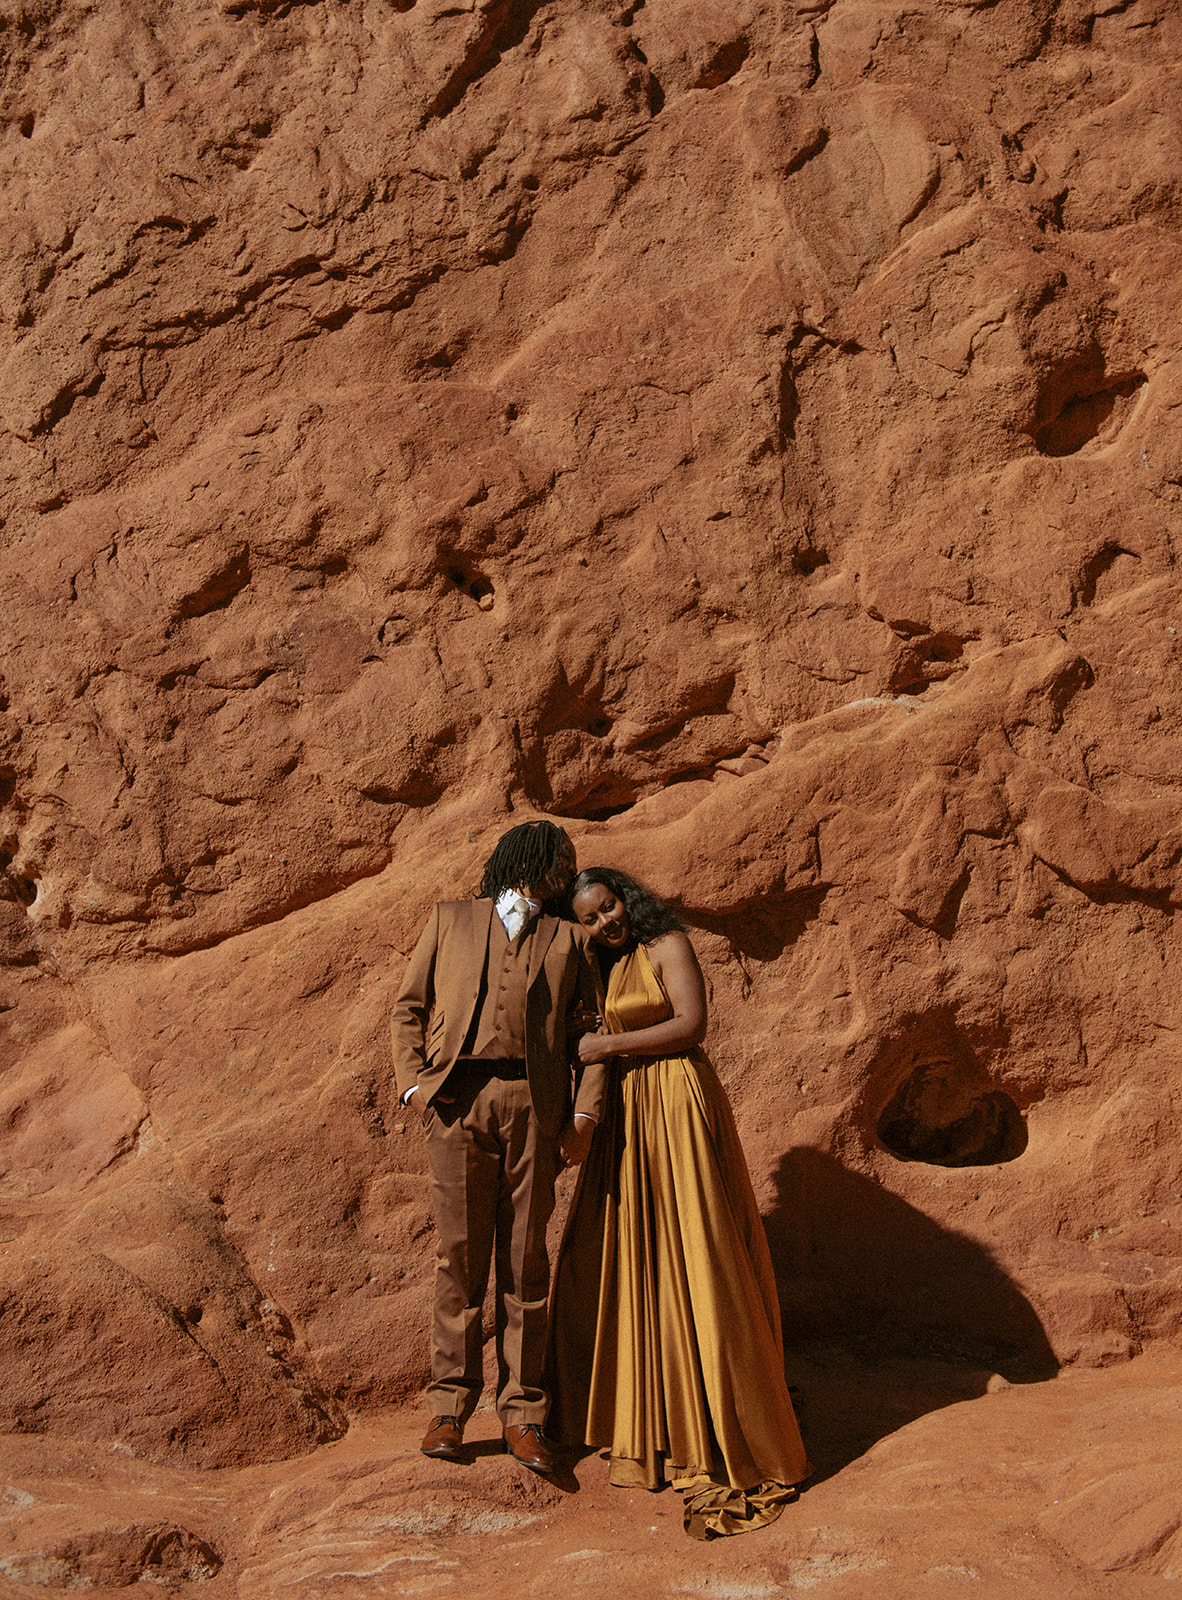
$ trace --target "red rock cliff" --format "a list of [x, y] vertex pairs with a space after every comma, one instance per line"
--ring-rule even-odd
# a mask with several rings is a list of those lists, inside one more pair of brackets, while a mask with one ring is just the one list
[[1111, 1363], [1177, 1333], [1182, 1254], [1176, 910], [1182, 895], [1179, 345], [1182, 289], [1181, 20], [1170, 0], [888, 4], [559, 0], [27, 1], [4, 12], [0, 370], [2, 979], [0, 1428], [127, 1441], [142, 1453], [207, 1465], [292, 1453], [337, 1433], [347, 1408], [410, 1394], [423, 1376], [431, 1238], [419, 1141], [389, 1107], [387, 1014], [407, 952], [433, 899], [470, 892], [497, 831], [526, 815], [565, 819], [582, 860], [632, 869], [686, 911], [713, 990], [712, 1050], [735, 1101], [777, 1259], [790, 1338], [849, 1333], [1006, 1364]]

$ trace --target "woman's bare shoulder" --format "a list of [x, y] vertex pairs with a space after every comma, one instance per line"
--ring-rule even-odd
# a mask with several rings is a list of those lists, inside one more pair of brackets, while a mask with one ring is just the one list
[[655, 968], [660, 972], [665, 968], [698, 968], [698, 962], [691, 942], [685, 931], [671, 930], [648, 942], [645, 947]]

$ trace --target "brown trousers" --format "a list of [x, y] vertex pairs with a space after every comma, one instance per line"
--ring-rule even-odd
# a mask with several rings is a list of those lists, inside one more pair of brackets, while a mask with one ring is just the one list
[[550, 1272], [545, 1233], [553, 1210], [558, 1158], [555, 1142], [539, 1130], [526, 1081], [487, 1078], [478, 1070], [469, 1068], [456, 1075], [456, 1101], [436, 1104], [426, 1126], [434, 1209], [438, 1234], [432, 1343], [432, 1380], [425, 1399], [433, 1415], [455, 1415], [465, 1422], [475, 1408], [483, 1385], [482, 1310], [490, 1269], [495, 1259], [495, 1327], [497, 1362], [497, 1409], [504, 1425], [545, 1422], [549, 1402], [543, 1384]]

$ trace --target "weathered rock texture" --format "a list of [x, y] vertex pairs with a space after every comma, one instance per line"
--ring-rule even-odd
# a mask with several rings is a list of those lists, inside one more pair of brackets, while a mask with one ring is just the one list
[[[713, 1052], [733, 1095], [773, 1239], [790, 1341], [863, 1335], [877, 1347], [966, 1357], [1010, 1374], [1118, 1362], [1179, 1335], [1182, 1254], [1176, 910], [1182, 897], [1182, 690], [1178, 561], [1182, 491], [1182, 18], [1172, 0], [921, 0], [921, 4], [670, 0], [12, 0], [0, 7], [3, 242], [0, 249], [1, 947], [2, 959], [0, 1428], [106, 1442], [188, 1469], [285, 1457], [340, 1435], [347, 1412], [408, 1397], [422, 1380], [431, 1242], [419, 1140], [390, 1107], [387, 1013], [405, 958], [432, 899], [470, 892], [497, 831], [527, 815], [566, 819], [582, 859], [636, 870], [689, 916], [713, 991]], [[181, 1564], [205, 1561], [199, 1536], [138, 1520]]]

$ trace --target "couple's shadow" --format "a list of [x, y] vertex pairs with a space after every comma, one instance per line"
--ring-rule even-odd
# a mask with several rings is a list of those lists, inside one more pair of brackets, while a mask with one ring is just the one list
[[[806, 1488], [831, 1477], [882, 1439], [925, 1414], [983, 1395], [997, 1377], [1014, 1384], [1046, 1381], [1059, 1370], [1045, 1331], [1034, 1309], [984, 1245], [943, 1226], [869, 1178], [847, 1169], [835, 1158], [812, 1148], [797, 1148], [781, 1157], [775, 1176], [776, 1200], [764, 1219], [783, 1315], [787, 1373], [813, 1471]], [[574, 1469], [598, 1452], [586, 1448], [558, 1450], [559, 1470], [546, 1480], [567, 1494], [579, 1492]], [[505, 1453], [499, 1437], [464, 1443], [467, 1462]]]
[[982, 1244], [942, 1226], [871, 1179], [850, 1171], [824, 1152], [803, 1148], [787, 1151], [776, 1170], [776, 1201], [765, 1222], [783, 1312], [787, 1368], [814, 1472], [812, 1484], [833, 1475], [876, 1442], [924, 1414], [984, 1394], [996, 1375], [1009, 1383], [1043, 1382], [1059, 1370], [1045, 1331], [1032, 1306]]

